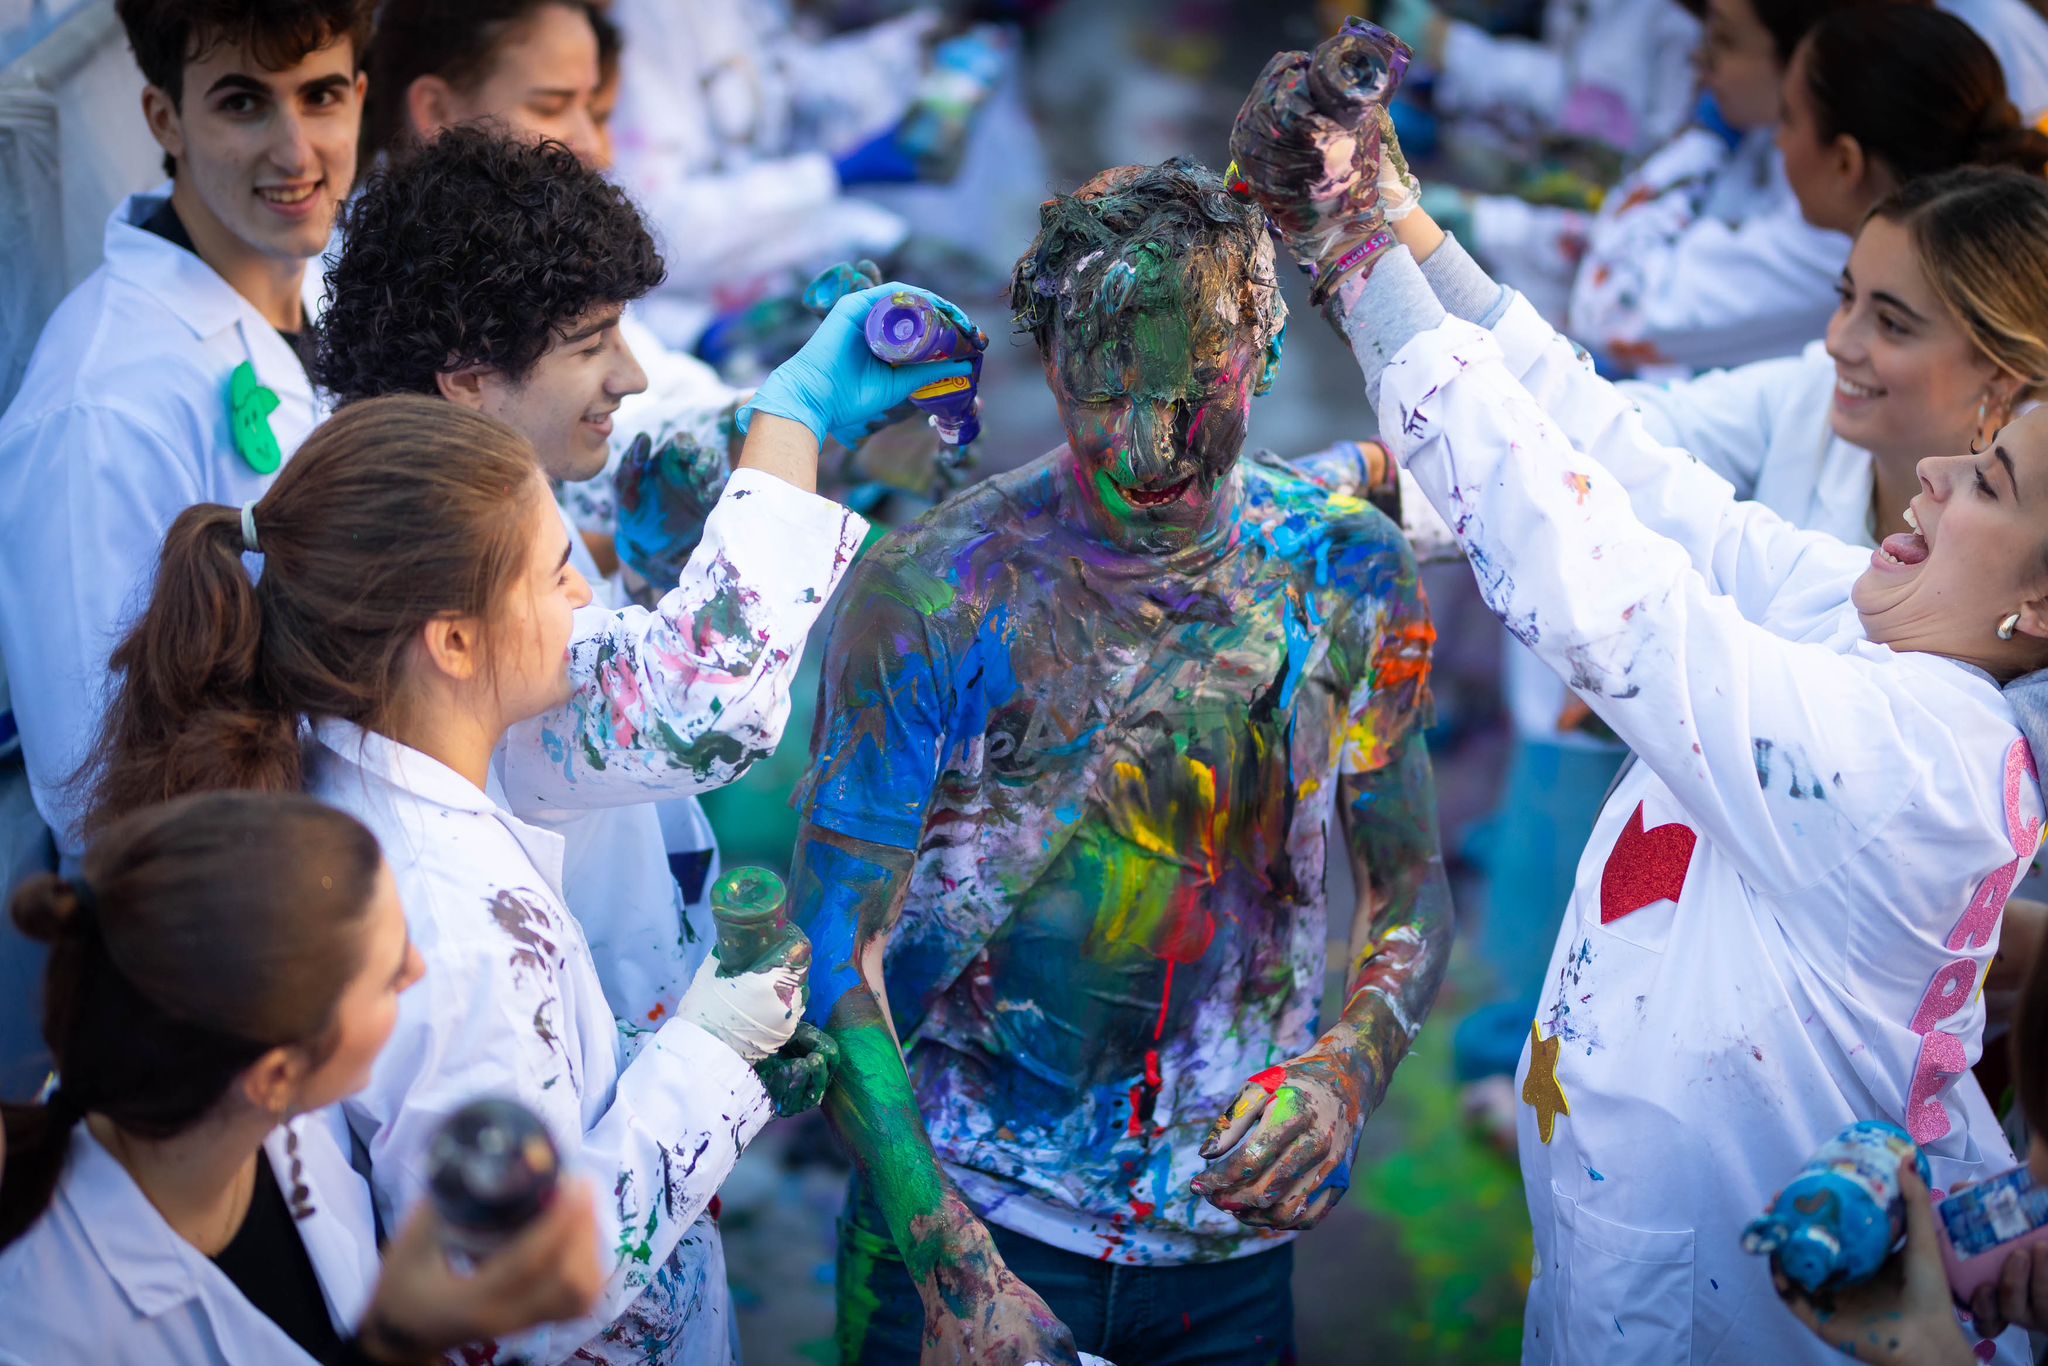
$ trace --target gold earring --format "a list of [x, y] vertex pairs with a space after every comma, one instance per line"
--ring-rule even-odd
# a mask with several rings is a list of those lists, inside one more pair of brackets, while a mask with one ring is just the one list
[[2010, 641], [2014, 636], [2021, 618], [2020, 614], [2016, 612], [2010, 614], [2001, 620], [1996, 631], [1997, 637], [2003, 641]]

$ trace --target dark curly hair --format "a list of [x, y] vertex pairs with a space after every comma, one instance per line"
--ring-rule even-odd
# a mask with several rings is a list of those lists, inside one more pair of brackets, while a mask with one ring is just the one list
[[521, 382], [558, 337], [593, 310], [639, 299], [662, 282], [666, 268], [638, 211], [629, 198], [560, 143], [520, 141], [474, 127], [447, 130], [414, 156], [375, 172], [342, 215], [343, 252], [326, 276], [327, 306], [316, 328], [313, 378], [341, 404], [392, 393], [438, 394], [437, 375], [482, 364]]
[[1277, 300], [1276, 279], [1260, 263], [1260, 245], [1265, 238], [1264, 219], [1250, 202], [1231, 194], [1221, 176], [1191, 159], [1176, 157], [1152, 167], [1126, 166], [1103, 171], [1071, 193], [1041, 204], [1039, 232], [1013, 268], [1010, 298], [1017, 331], [1032, 334], [1042, 358], [1050, 358], [1056, 336], [1072, 348], [1089, 349], [1107, 340], [1119, 315], [1181, 309], [1193, 277], [1214, 275], [1239, 291], [1245, 317], [1269, 315], [1277, 305], [1255, 296], [1264, 292]]

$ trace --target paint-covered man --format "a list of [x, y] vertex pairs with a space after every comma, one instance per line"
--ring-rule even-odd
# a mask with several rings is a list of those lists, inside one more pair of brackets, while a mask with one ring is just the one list
[[[886, 542], [857, 567], [831, 644], [795, 872], [795, 910], [817, 945], [811, 1009], [844, 1049], [826, 1107], [859, 1164], [840, 1238], [840, 1339], [845, 1362], [1072, 1362], [1077, 1345], [1122, 1363], [1285, 1358], [1291, 1349], [1290, 1241], [1341, 1197], [1358, 1137], [1431, 1005], [1451, 933], [1423, 732], [1432, 631], [1411, 555], [1391, 522], [1261, 456], [1241, 460], [1251, 400], [1276, 374], [1285, 315], [1260, 214], [1207, 169], [1176, 161], [1111, 171], [1048, 204], [1012, 284], [1019, 324], [1034, 335], [1069, 438], [1059, 450], [951, 500]], [[1326, 950], [1324, 882], [1331, 815], [1339, 817], [1358, 886], [1342, 1012], [1319, 1033]]]

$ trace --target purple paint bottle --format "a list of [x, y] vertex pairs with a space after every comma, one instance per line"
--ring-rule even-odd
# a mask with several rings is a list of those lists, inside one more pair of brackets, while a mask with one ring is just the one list
[[970, 375], [943, 379], [920, 388], [911, 395], [912, 403], [927, 414], [943, 442], [956, 447], [968, 445], [981, 434], [975, 408], [982, 354], [973, 337], [963, 334], [951, 318], [922, 295], [901, 291], [871, 309], [864, 328], [871, 354], [892, 366], [950, 360], [968, 360], [972, 368]]
[[1810, 1294], [1868, 1280], [1882, 1267], [1905, 1234], [1905, 1209], [1898, 1179], [1899, 1163], [1912, 1156], [1923, 1183], [1932, 1179], [1928, 1163], [1904, 1130], [1885, 1121], [1859, 1121], [1841, 1132], [1812, 1156], [1777, 1198], [1768, 1212], [1750, 1223], [1742, 1235], [1745, 1251], [1773, 1255], [1776, 1266]]
[[552, 1200], [560, 1174], [559, 1152], [541, 1121], [524, 1104], [505, 1098], [482, 1098], [461, 1107], [445, 1119], [432, 1138], [427, 1153], [427, 1193], [446, 1228], [446, 1242], [452, 1252], [481, 1261], [516, 1235]]
[[1401, 81], [1413, 56], [1409, 47], [1390, 31], [1352, 15], [1332, 38], [1317, 47], [1307, 73], [1307, 87], [1317, 109], [1348, 126], [1362, 117], [1372, 106], [1387, 102]]

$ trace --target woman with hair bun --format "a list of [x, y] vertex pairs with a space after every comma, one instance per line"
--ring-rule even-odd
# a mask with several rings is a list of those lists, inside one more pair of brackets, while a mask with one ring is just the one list
[[22, 932], [49, 945], [42, 1026], [62, 1079], [44, 1104], [0, 1107], [7, 1144], [0, 1180], [0, 1363], [16, 1366], [74, 1360], [122, 1366], [226, 1362], [414, 1362], [477, 1339], [588, 1310], [600, 1282], [593, 1194], [585, 1183], [564, 1186], [531, 1226], [467, 1277], [450, 1270], [434, 1214], [418, 1208], [392, 1241], [381, 1281], [369, 1190], [351, 1167], [335, 1103], [364, 1085], [397, 1019], [399, 997], [422, 976], [391, 872], [368, 829], [349, 816], [303, 796], [216, 792], [141, 811], [107, 827], [86, 853], [78, 877], [33, 876], [12, 897], [11, 916]]

